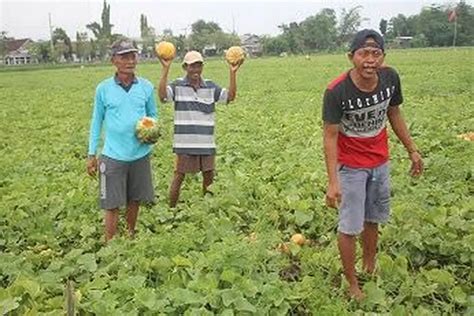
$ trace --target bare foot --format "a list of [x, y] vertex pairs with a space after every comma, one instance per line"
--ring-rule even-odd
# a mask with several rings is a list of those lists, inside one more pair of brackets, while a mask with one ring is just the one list
[[371, 275], [375, 275], [376, 273], [376, 269], [375, 264], [366, 264], [364, 265], [363, 266], [363, 271], [367, 274]]
[[354, 299], [358, 302], [361, 302], [365, 297], [365, 295], [361, 290], [358, 285], [354, 285], [349, 287], [349, 296]]

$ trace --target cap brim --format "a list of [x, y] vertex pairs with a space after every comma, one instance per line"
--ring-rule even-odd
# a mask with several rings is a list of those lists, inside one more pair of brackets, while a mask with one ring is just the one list
[[202, 62], [204, 62], [203, 59], [197, 58], [195, 59], [187, 60], [183, 61], [183, 64], [192, 64], [198, 62], [204, 63]]
[[133, 49], [129, 49], [121, 51], [114, 53], [114, 55], [121, 55], [131, 52], [138, 52], [138, 49], [137, 49], [131, 48]]

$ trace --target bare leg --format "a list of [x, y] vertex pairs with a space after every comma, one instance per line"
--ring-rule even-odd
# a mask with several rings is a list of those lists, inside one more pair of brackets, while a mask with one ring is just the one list
[[111, 240], [117, 232], [119, 216], [119, 209], [117, 208], [115, 209], [105, 210], [105, 214], [104, 218], [105, 224], [105, 241], [107, 242]]
[[209, 186], [213, 183], [214, 174], [214, 170], [210, 170], [208, 171], [203, 172], [203, 194], [205, 194], [210, 191], [208, 191]]
[[375, 267], [375, 260], [377, 248], [378, 234], [378, 224], [374, 223], [364, 222], [364, 230], [361, 235], [363, 252], [363, 267], [364, 271], [370, 274], [374, 273]]
[[179, 198], [181, 186], [183, 181], [184, 181], [185, 175], [186, 174], [182, 173], [176, 171], [174, 174], [174, 177], [171, 184], [170, 191], [170, 199], [169, 206], [171, 207], [175, 207]]
[[139, 208], [139, 202], [137, 201], [130, 201], [128, 204], [127, 208], [126, 219], [129, 237], [133, 238], [135, 233], [135, 228], [137, 220]]
[[359, 287], [355, 269], [355, 258], [356, 236], [346, 235], [348, 234], [339, 233], [338, 238], [338, 244], [339, 250], [344, 272], [345, 277], [349, 284], [349, 295], [359, 301], [364, 298], [364, 294]]

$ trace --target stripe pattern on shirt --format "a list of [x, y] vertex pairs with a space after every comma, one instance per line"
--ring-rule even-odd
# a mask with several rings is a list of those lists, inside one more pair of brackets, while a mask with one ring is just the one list
[[190, 85], [186, 78], [182, 78], [175, 81], [167, 87], [168, 99], [172, 99], [175, 105], [174, 124], [174, 133], [173, 152], [178, 154], [197, 155], [211, 155], [215, 154], [216, 147], [214, 138], [215, 116], [215, 106], [216, 102], [227, 101], [228, 95], [227, 90], [221, 88], [210, 80], [201, 80], [201, 86], [196, 90]]

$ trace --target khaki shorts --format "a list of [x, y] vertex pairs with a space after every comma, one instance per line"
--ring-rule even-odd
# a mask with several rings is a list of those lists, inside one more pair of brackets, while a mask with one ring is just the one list
[[188, 173], [196, 173], [200, 171], [203, 172], [210, 171], [215, 169], [215, 155], [193, 155], [177, 154], [176, 157], [175, 171], [183, 174]]

